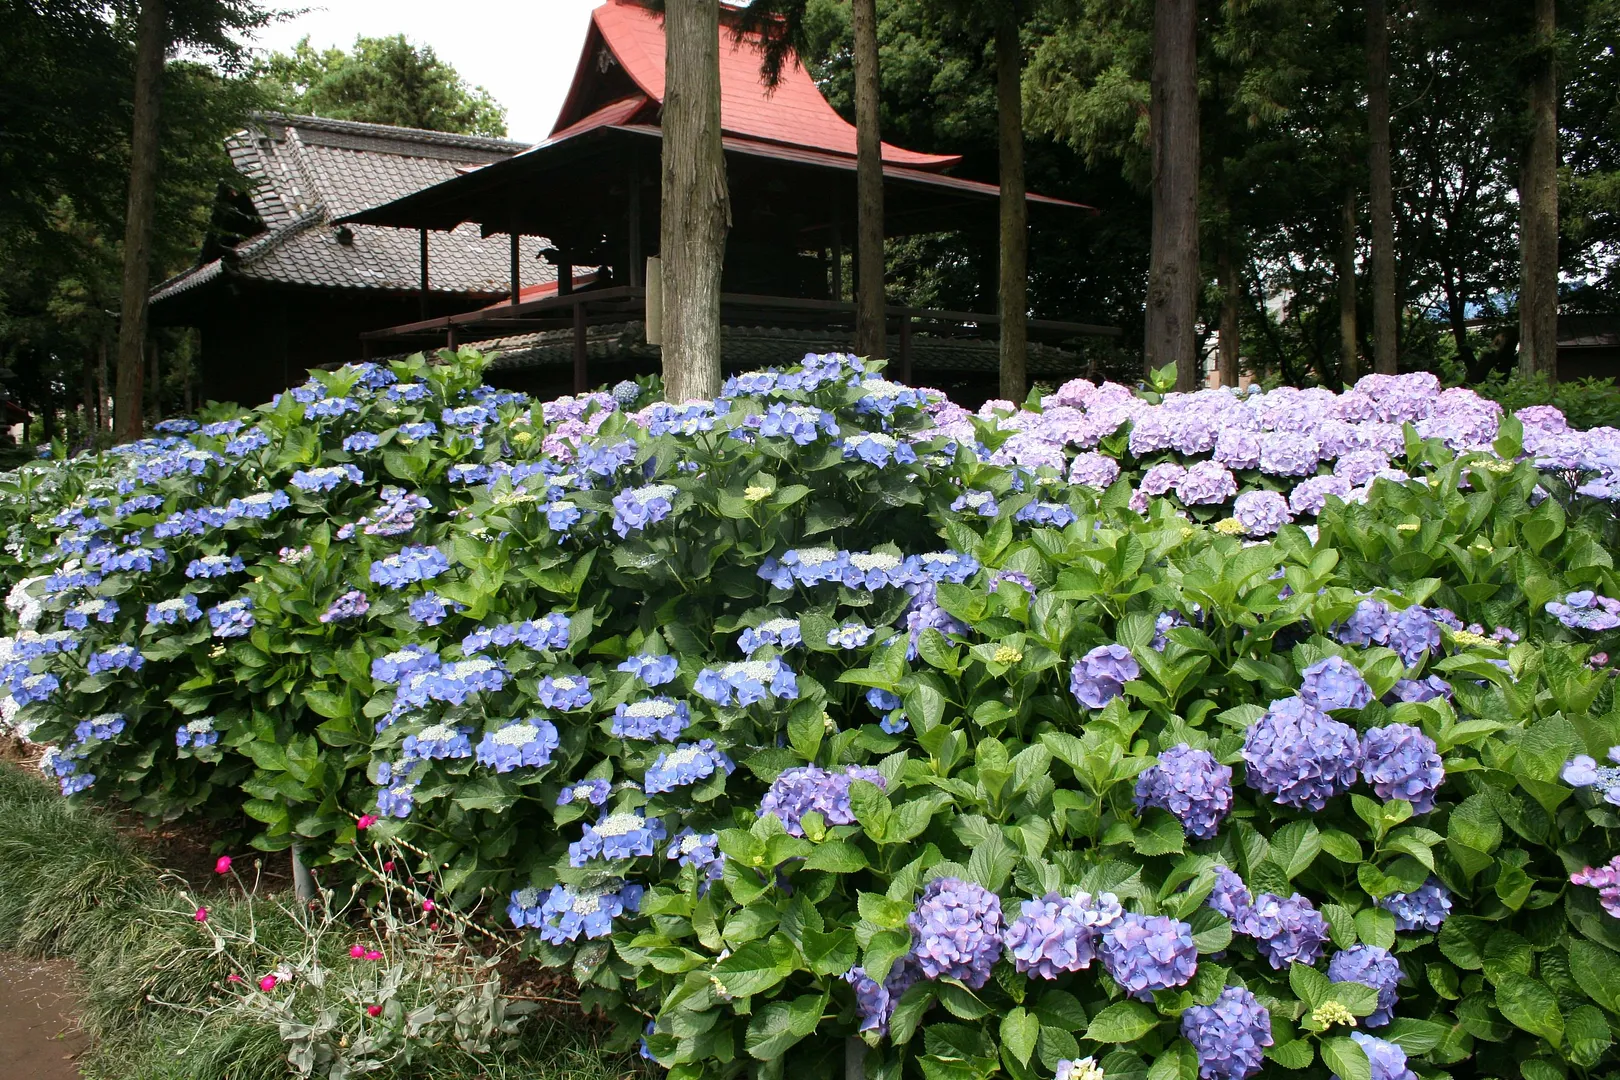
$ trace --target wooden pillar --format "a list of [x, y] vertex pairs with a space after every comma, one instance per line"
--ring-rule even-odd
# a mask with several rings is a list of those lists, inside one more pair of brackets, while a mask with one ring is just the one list
[[456, 350], [460, 344], [458, 331], [458, 327], [452, 323], [447, 327], [447, 348], [451, 350]]
[[509, 235], [510, 303], [514, 305], [519, 304], [521, 297], [520, 255], [519, 250], [519, 234], [514, 230]]
[[899, 381], [908, 385], [912, 385], [912, 356], [911, 352], [912, 336], [912, 316], [907, 312], [901, 316], [899, 324], [898, 351], [898, 373]]
[[557, 280], [557, 296], [569, 295], [573, 293], [573, 265], [570, 259], [566, 259], [560, 255], [556, 264]]
[[573, 347], [574, 393], [581, 394], [587, 392], [589, 385], [588, 376], [587, 325], [583, 301], [577, 301], [572, 305], [573, 319]]
[[420, 304], [421, 317], [427, 319], [429, 310], [429, 290], [430, 286], [429, 271], [429, 247], [428, 232], [427, 228], [420, 228], [419, 234]]
[[840, 216], [836, 200], [833, 204], [831, 228], [832, 261], [831, 266], [831, 298], [835, 301], [842, 301], [843, 297], [842, 263], [843, 251]]

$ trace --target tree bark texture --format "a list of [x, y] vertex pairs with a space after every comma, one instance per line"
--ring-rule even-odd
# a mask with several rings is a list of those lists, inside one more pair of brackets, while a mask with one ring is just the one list
[[1220, 385], [1228, 387], [1237, 387], [1240, 371], [1241, 331], [1239, 321], [1239, 307], [1242, 295], [1241, 284], [1229, 240], [1223, 240], [1219, 246], [1217, 266], [1221, 297], [1219, 321], [1219, 350], [1217, 367]]
[[669, 0], [665, 7], [666, 87], [663, 111], [661, 255], [663, 284], [663, 328], [662, 367], [667, 399], [676, 402], [719, 395], [721, 364], [720, 295], [726, 236], [730, 226], [730, 206], [721, 135], [718, 0]]
[[1397, 372], [1398, 318], [1394, 240], [1389, 91], [1390, 72], [1387, 0], [1366, 0], [1367, 29], [1366, 48], [1368, 71], [1368, 110], [1371, 240], [1371, 265], [1373, 300], [1373, 363], [1375, 372], [1390, 374]]
[[1520, 247], [1521, 261], [1519, 370], [1525, 376], [1541, 374], [1557, 380], [1558, 251], [1558, 204], [1557, 181], [1558, 155], [1557, 110], [1558, 87], [1555, 58], [1556, 0], [1534, 0], [1534, 30], [1537, 55], [1529, 86], [1530, 137], [1521, 171], [1520, 194]]
[[158, 159], [158, 124], [164, 59], [167, 46], [166, 12], [163, 0], [142, 0], [138, 17], [130, 180], [123, 251], [123, 274], [114, 407], [117, 437], [122, 440], [139, 439], [143, 432], [142, 400], [143, 394], [147, 308]]
[[999, 277], [1000, 353], [1000, 397], [1017, 403], [1023, 401], [1027, 393], [1027, 333], [1028, 215], [1026, 199], [1021, 89], [1023, 61], [1019, 22], [1011, 12], [998, 25], [996, 39], [997, 100], [999, 136], [1000, 200], [1000, 273]]
[[876, 2], [872, 0], [853, 0], [854, 69], [857, 145], [856, 351], [859, 355], [881, 359], [886, 353], [883, 183], [879, 115], [879, 84]]
[[1196, 79], [1196, 0], [1156, 0], [1151, 85], [1150, 126], [1152, 165], [1152, 229], [1146, 314], [1145, 357], [1149, 370], [1175, 363], [1178, 389], [1190, 392], [1203, 383], [1195, 323], [1201, 280], [1198, 250], [1199, 121]]
[[1357, 193], [1353, 187], [1346, 189], [1342, 210], [1341, 237], [1336, 270], [1339, 313], [1340, 365], [1340, 381], [1346, 384], [1354, 383], [1358, 377], [1357, 302], [1356, 259], [1358, 242]]

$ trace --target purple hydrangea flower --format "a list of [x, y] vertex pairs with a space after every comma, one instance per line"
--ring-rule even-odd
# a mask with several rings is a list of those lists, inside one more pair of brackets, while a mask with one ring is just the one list
[[1403, 679], [1396, 682], [1391, 692], [1395, 699], [1403, 702], [1418, 703], [1439, 699], [1451, 700], [1453, 688], [1442, 678], [1434, 673], [1420, 679]]
[[1253, 903], [1251, 893], [1239, 875], [1226, 866], [1217, 864], [1214, 868], [1215, 885], [1207, 901], [1209, 907], [1236, 923]]
[[1126, 913], [1103, 930], [1100, 952], [1106, 970], [1126, 993], [1142, 1000], [1150, 1000], [1153, 991], [1184, 985], [1193, 978], [1197, 967], [1197, 950], [1189, 924], [1164, 916], [1145, 916], [1133, 913]]
[[999, 514], [999, 506], [992, 492], [983, 490], [967, 490], [951, 503], [951, 511], [958, 513], [971, 513], [980, 517], [993, 518]]
[[1144, 473], [1138, 487], [1140, 494], [1150, 497], [1161, 496], [1176, 488], [1186, 477], [1187, 471], [1183, 466], [1170, 462], [1162, 462], [1151, 467]]
[[1233, 517], [1251, 536], [1270, 536], [1292, 520], [1286, 499], [1275, 491], [1253, 490], [1238, 495], [1233, 505]]
[[1053, 891], [1042, 899], [1022, 901], [1020, 915], [1008, 927], [1004, 936], [1005, 945], [1012, 954], [1017, 971], [1045, 979], [1057, 979], [1060, 974], [1087, 969], [1095, 955], [1098, 931], [1123, 915], [1118, 901], [1112, 894], [1104, 894], [1093, 901], [1090, 895], [1082, 892], [1073, 897], [1064, 897]]
[[1263, 1063], [1264, 1048], [1274, 1045], [1269, 1012], [1248, 989], [1226, 986], [1212, 1005], [1192, 1005], [1182, 1016], [1181, 1033], [1194, 1046], [1199, 1062], [1199, 1075], [1206, 1080], [1243, 1080], [1259, 1071]]
[[1394, 914], [1397, 931], [1421, 931], [1431, 933], [1437, 932], [1449, 914], [1452, 906], [1449, 890], [1432, 878], [1413, 893], [1394, 893], [1377, 901], [1378, 905]]
[[561, 711], [568, 711], [587, 707], [593, 701], [588, 678], [578, 675], [543, 676], [538, 686], [538, 698], [545, 707]]
[[1355, 781], [1361, 757], [1360, 745], [1354, 730], [1307, 704], [1301, 697], [1278, 700], [1247, 731], [1243, 752], [1249, 785], [1288, 806], [1320, 812], [1328, 799], [1348, 791]]
[[908, 955], [895, 962], [884, 982], [880, 984], [868, 976], [864, 968], [859, 966], [853, 967], [844, 976], [855, 992], [857, 1009], [861, 1019], [860, 1030], [886, 1034], [894, 1006], [909, 987], [921, 978], [921, 971], [914, 959]]
[[556, 801], [559, 806], [577, 803], [598, 806], [604, 805], [610, 795], [612, 786], [608, 780], [599, 778], [584, 780], [564, 786]]
[[886, 780], [877, 770], [848, 764], [841, 772], [830, 772], [813, 765], [787, 769], [776, 777], [762, 800], [755, 816], [776, 815], [789, 835], [801, 838], [804, 834], [801, 822], [804, 815], [813, 811], [821, 814], [826, 826], [855, 824], [855, 817], [850, 802], [850, 785], [857, 780], [864, 780], [882, 789], [886, 789]]
[[1222, 504], [1237, 494], [1237, 483], [1231, 471], [1225, 466], [1215, 461], [1202, 461], [1190, 467], [1176, 487], [1176, 495], [1187, 506]]
[[1263, 434], [1260, 438], [1259, 468], [1265, 473], [1275, 476], [1308, 476], [1316, 471], [1320, 458], [1320, 446], [1315, 439], [1307, 435], [1284, 431], [1271, 431]]
[[1367, 1055], [1370, 1066], [1371, 1080], [1417, 1080], [1416, 1075], [1407, 1065], [1406, 1052], [1398, 1045], [1358, 1031], [1351, 1031], [1350, 1036]]
[[1003, 919], [1000, 898], [977, 884], [950, 877], [934, 879], [926, 886], [907, 922], [912, 932], [912, 956], [925, 977], [932, 979], [947, 977], [957, 979], [974, 990], [984, 986], [996, 961], [1001, 956]]
[[1209, 752], [1180, 744], [1161, 752], [1157, 763], [1138, 776], [1134, 799], [1139, 810], [1152, 806], [1167, 810], [1181, 822], [1188, 835], [1200, 840], [1215, 837], [1220, 824], [1230, 809], [1233, 795], [1231, 768], [1217, 762]]
[[1302, 673], [1302, 685], [1298, 695], [1309, 705], [1323, 712], [1339, 709], [1360, 709], [1370, 703], [1372, 696], [1371, 690], [1358, 669], [1348, 661], [1339, 656], [1330, 656], [1308, 666]]
[[674, 680], [678, 670], [678, 662], [673, 655], [656, 655], [643, 653], [631, 656], [617, 666], [617, 670], [632, 673], [650, 688], [659, 686]]
[[1388, 622], [1387, 642], [1408, 666], [1416, 665], [1425, 653], [1438, 650], [1441, 640], [1439, 625], [1433, 612], [1419, 605], [1413, 605], [1393, 615]]
[[1369, 1028], [1386, 1026], [1393, 1018], [1393, 1010], [1398, 1001], [1397, 986], [1402, 977], [1401, 967], [1393, 955], [1381, 947], [1363, 944], [1358, 944], [1350, 948], [1336, 953], [1329, 960], [1328, 975], [1331, 982], [1354, 982], [1371, 987], [1377, 991], [1377, 1009], [1363, 1020]]
[[1037, 500], [1027, 504], [1016, 511], [1013, 516], [1015, 521], [1057, 528], [1063, 528], [1077, 520], [1077, 515], [1065, 505]]
[[363, 616], [369, 611], [370, 603], [365, 593], [359, 590], [350, 590], [334, 600], [330, 607], [319, 616], [319, 621], [327, 624], [355, 619]]
[[612, 523], [613, 530], [621, 537], [628, 537], [632, 531], [640, 531], [667, 518], [673, 510], [673, 502], [679, 490], [670, 484], [653, 484], [642, 487], [624, 490], [613, 498], [614, 513]]
[[1315, 963], [1329, 937], [1327, 924], [1308, 899], [1297, 893], [1285, 899], [1271, 893], [1261, 893], [1250, 905], [1240, 911], [1234, 929], [1254, 939], [1259, 951], [1271, 964], [1274, 969], [1281, 970], [1296, 962], [1310, 965]]
[[1571, 884], [1598, 889], [1600, 902], [1607, 913], [1615, 918], [1620, 919], [1620, 856], [1615, 856], [1608, 864], [1594, 868], [1589, 866], [1570, 875]]
[[1403, 799], [1411, 803], [1414, 813], [1428, 813], [1434, 809], [1434, 793], [1445, 778], [1444, 767], [1434, 742], [1419, 729], [1405, 724], [1391, 724], [1384, 727], [1369, 729], [1363, 740], [1362, 775], [1382, 800]]
[[1094, 451], [1088, 451], [1077, 455], [1071, 465], [1068, 480], [1071, 485], [1091, 487], [1100, 490], [1106, 489], [1119, 479], [1120, 471], [1119, 463], [1112, 458]]
[[1589, 589], [1570, 593], [1560, 601], [1550, 601], [1544, 606], [1547, 613], [1554, 616], [1561, 624], [1568, 628], [1591, 631], [1604, 631], [1620, 627], [1620, 601], [1598, 595]]
[[1140, 666], [1126, 646], [1116, 644], [1095, 647], [1075, 662], [1071, 670], [1070, 691], [1079, 703], [1090, 709], [1100, 709], [1123, 693], [1125, 683], [1137, 678], [1140, 673]]

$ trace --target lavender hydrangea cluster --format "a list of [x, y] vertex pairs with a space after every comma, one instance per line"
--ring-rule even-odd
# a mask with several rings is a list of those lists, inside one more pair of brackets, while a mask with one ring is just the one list
[[571, 943], [582, 937], [591, 940], [609, 936], [613, 930], [613, 921], [625, 914], [639, 911], [645, 888], [639, 884], [622, 883], [612, 888], [576, 888], [560, 884], [554, 886], [536, 910], [532, 903], [531, 890], [521, 890], [513, 895], [508, 911], [515, 924], [519, 916], [513, 914], [514, 907], [523, 919], [522, 925], [536, 928], [542, 941], [555, 945]]
[[1226, 986], [1211, 1005], [1193, 1005], [1182, 1014], [1181, 1033], [1193, 1046], [1198, 1056], [1200, 1078], [1207, 1080], [1245, 1080], [1259, 1071], [1263, 1064], [1264, 1049], [1273, 1045], [1270, 1014], [1253, 993], [1242, 987]]
[[1083, 891], [1068, 897], [1053, 892], [1038, 900], [1022, 901], [1019, 915], [1007, 928], [1004, 938], [1007, 949], [1012, 953], [1016, 970], [1041, 979], [1057, 979], [1061, 973], [1081, 971], [1089, 967], [1095, 955], [1099, 932], [1124, 914], [1114, 894], [1105, 893], [1095, 898]]
[[1188, 835], [1200, 840], [1214, 837], [1233, 802], [1232, 769], [1218, 762], [1208, 751], [1193, 749], [1184, 742], [1163, 751], [1156, 762], [1137, 778], [1135, 800], [1139, 810], [1152, 806], [1168, 811], [1180, 821]]
[[804, 766], [785, 770], [773, 780], [756, 813], [759, 818], [771, 813], [780, 820], [789, 836], [803, 837], [802, 817], [811, 812], [819, 813], [826, 825], [848, 825], [856, 822], [850, 798], [850, 785], [859, 779], [886, 790], [887, 782], [881, 773], [871, 768], [850, 765], [839, 771], [828, 771], [816, 766]]
[[1365, 646], [1383, 645], [1393, 649], [1409, 667], [1419, 663], [1426, 652], [1437, 651], [1441, 643], [1441, 614], [1419, 605], [1412, 605], [1399, 611], [1392, 610], [1388, 604], [1376, 599], [1363, 599], [1345, 622], [1333, 628], [1334, 635], [1341, 643]]
[[1412, 893], [1394, 893], [1377, 901], [1379, 905], [1393, 914], [1397, 931], [1405, 932], [1416, 931], [1435, 933], [1440, 929], [1452, 908], [1451, 893], [1439, 882], [1432, 878]]
[[894, 1007], [907, 989], [921, 977], [920, 967], [908, 956], [894, 963], [885, 979], [880, 983], [869, 976], [865, 968], [860, 966], [853, 967], [843, 976], [855, 993], [857, 1010], [861, 1021], [859, 1031], [886, 1035]]
[[1382, 800], [1403, 799], [1410, 803], [1415, 813], [1427, 813], [1433, 810], [1435, 793], [1445, 778], [1445, 770], [1434, 741], [1417, 728], [1398, 723], [1368, 730], [1362, 741], [1362, 775]]
[[1089, 709], [1100, 709], [1123, 693], [1125, 683], [1135, 679], [1140, 675], [1140, 666], [1127, 647], [1119, 644], [1096, 646], [1073, 664], [1071, 671], [1070, 689], [1076, 700]]
[[1003, 917], [999, 896], [977, 884], [952, 877], [939, 877], [927, 884], [906, 922], [912, 933], [911, 957], [927, 979], [955, 978], [974, 990], [984, 986], [1002, 952]]
[[1605, 631], [1620, 627], [1620, 601], [1599, 595], [1589, 589], [1569, 593], [1561, 601], [1548, 601], [1545, 606], [1546, 612], [1568, 628], [1589, 631]]
[[1301, 809], [1322, 810], [1329, 799], [1348, 791], [1356, 779], [1362, 753], [1355, 730], [1307, 704], [1301, 697], [1273, 701], [1269, 709], [1247, 731], [1242, 752], [1249, 786], [1272, 796], [1282, 804]]
[[1198, 953], [1191, 926], [1167, 916], [1148, 916], [1127, 912], [1102, 930], [1100, 954], [1107, 972], [1126, 993], [1141, 1000], [1151, 1000], [1153, 991], [1184, 985], [1196, 974]]
[[1323, 712], [1341, 709], [1361, 709], [1371, 702], [1372, 692], [1365, 679], [1353, 664], [1341, 657], [1329, 656], [1308, 666], [1301, 672], [1302, 682], [1299, 695], [1308, 705]]
[[764, 700], [768, 696], [784, 700], [795, 700], [799, 694], [796, 675], [778, 656], [763, 660], [751, 660], [729, 663], [716, 668], [704, 668], [695, 679], [693, 688], [698, 694], [716, 705], [747, 706]]
[[1333, 983], [1354, 982], [1371, 987], [1377, 991], [1377, 1008], [1363, 1019], [1368, 1027], [1385, 1027], [1393, 1018], [1393, 1010], [1398, 1001], [1397, 987], [1402, 977], [1402, 970], [1396, 958], [1385, 949], [1374, 945], [1358, 944], [1334, 954], [1329, 960], [1328, 977]]
[[1233, 926], [1236, 931], [1254, 939], [1257, 949], [1275, 969], [1282, 970], [1294, 963], [1315, 964], [1329, 938], [1329, 930], [1325, 920], [1308, 899], [1296, 892], [1286, 899], [1270, 893], [1263, 893], [1239, 910]]
[[666, 519], [673, 511], [678, 489], [671, 484], [654, 484], [622, 491], [612, 499], [613, 511], [612, 529], [621, 537], [628, 537], [632, 531], [639, 532]]
[[1602, 796], [1603, 800], [1611, 805], [1620, 806], [1620, 746], [1610, 747], [1607, 758], [1616, 765], [1599, 766], [1593, 758], [1584, 754], [1577, 755], [1566, 764], [1561, 772], [1562, 780], [1574, 787], [1592, 787]]
[[1408, 1067], [1406, 1052], [1397, 1044], [1357, 1031], [1352, 1031], [1349, 1036], [1366, 1054], [1370, 1068], [1370, 1080], [1417, 1080], [1416, 1074]]
[[1610, 916], [1620, 919], [1620, 855], [1617, 855], [1607, 864], [1594, 868], [1589, 866], [1571, 874], [1569, 879], [1571, 884], [1598, 889], [1600, 904]]

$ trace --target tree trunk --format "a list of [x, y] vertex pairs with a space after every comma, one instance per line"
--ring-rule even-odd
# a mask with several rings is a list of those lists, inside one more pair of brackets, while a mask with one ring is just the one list
[[673, 402], [718, 396], [720, 385], [720, 294], [726, 235], [730, 226], [730, 207], [721, 135], [718, 0], [671, 0], [666, 6], [666, 87], [663, 114], [661, 249], [663, 289], [663, 330], [662, 365], [667, 399]]
[[1556, 0], [1534, 0], [1536, 62], [1529, 88], [1531, 135], [1521, 172], [1520, 193], [1520, 236], [1521, 262], [1519, 371], [1527, 377], [1538, 373], [1557, 379], [1558, 249], [1557, 138], [1557, 80], [1555, 58]]
[[98, 430], [96, 393], [95, 356], [90, 350], [86, 350], [81, 359], [80, 390], [83, 436], [86, 441], [93, 441]]
[[886, 355], [883, 181], [879, 119], [879, 94], [878, 53], [875, 0], [852, 0], [857, 161], [856, 350], [859, 355], [880, 359]]
[[123, 440], [139, 439], [143, 432], [142, 407], [145, 339], [158, 156], [158, 124], [164, 57], [167, 45], [166, 13], [163, 0], [142, 0], [138, 18], [130, 181], [124, 241], [121, 316], [118, 347], [115, 413], [118, 437]]
[[1239, 305], [1242, 297], [1241, 286], [1232, 256], [1230, 240], [1223, 238], [1218, 249], [1217, 268], [1221, 294], [1221, 303], [1219, 321], [1219, 336], [1218, 373], [1220, 386], [1237, 387], [1239, 378], [1241, 334], [1239, 320]]
[[1368, 109], [1371, 237], [1371, 264], [1373, 299], [1374, 371], [1391, 375], [1397, 371], [1398, 319], [1394, 241], [1389, 89], [1390, 82], [1389, 39], [1386, 0], [1366, 0], [1367, 21]]
[[1011, 11], [996, 27], [997, 98], [1000, 176], [1000, 272], [999, 281], [1000, 349], [1000, 397], [1018, 403], [1026, 397], [1028, 228], [1021, 101], [1022, 53], [1019, 22]]
[[105, 330], [98, 338], [98, 348], [96, 382], [96, 401], [98, 430], [103, 432], [111, 430], [111, 416], [106, 414], [108, 393], [108, 343]]
[[1146, 314], [1145, 357], [1149, 371], [1170, 364], [1176, 365], [1178, 390], [1193, 391], [1202, 385], [1202, 365], [1197, 354], [1195, 322], [1201, 279], [1198, 251], [1199, 120], [1196, 79], [1196, 0], [1156, 0], [1151, 85], [1150, 128], [1152, 151], [1152, 230]]
[[1341, 241], [1336, 268], [1339, 315], [1340, 381], [1346, 384], [1354, 383], [1358, 377], [1357, 298], [1356, 259], [1358, 242], [1357, 193], [1352, 186], [1346, 189], [1343, 205]]

